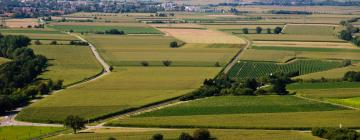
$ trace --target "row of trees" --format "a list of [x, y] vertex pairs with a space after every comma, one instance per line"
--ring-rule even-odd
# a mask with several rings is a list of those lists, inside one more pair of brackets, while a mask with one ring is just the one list
[[351, 71], [347, 71], [349, 72], [346, 72], [343, 78], [343, 80], [353, 82], [360, 82], [360, 72]]
[[95, 32], [97, 34], [107, 34], [120, 35], [124, 35], [125, 33], [126, 32], [116, 29], [112, 29], [108, 30]]
[[48, 94], [52, 90], [58, 89], [62, 87], [62, 81], [52, 82], [54, 81], [42, 81], [37, 79], [37, 76], [41, 74], [46, 68], [48, 66], [46, 57], [41, 55], [35, 55], [32, 49], [27, 47], [30, 43], [31, 40], [25, 36], [16, 36], [10, 35], [4, 36], [0, 35], [0, 56], [5, 58], [12, 59], [12, 61], [0, 65], [0, 114], [25, 104], [31, 99], [40, 94]]
[[247, 95], [264, 95], [271, 94], [286, 95], [290, 93], [286, 89], [286, 84], [293, 82], [289, 77], [298, 76], [298, 71], [293, 73], [287, 73], [289, 74], [279, 73], [273, 74], [267, 77], [260, 78], [261, 80], [252, 79], [240, 80], [235, 80], [231, 79], [225, 75], [219, 77], [214, 79], [207, 79], [203, 82], [203, 86], [189, 94], [180, 98], [181, 101], [190, 100], [213, 96], [221, 96], [232, 95], [236, 96]]
[[[277, 27], [273, 30], [269, 28], [266, 29], [267, 34], [280, 34], [282, 30], [282, 28], [281, 27]], [[263, 32], [263, 28], [259, 27], [255, 27], [257, 28], [255, 29], [257, 34], [261, 34]], [[249, 34], [249, 29], [247, 28], [243, 28], [242, 30], [244, 34]]]
[[312, 135], [315, 136], [326, 139], [331, 140], [359, 140], [360, 138], [360, 133], [357, 132], [357, 131], [345, 128], [313, 128], [312, 131]]
[[[72, 45], [85, 46], [89, 45], [87, 42], [75, 40], [71, 40], [73, 41], [69, 41], [69, 45]], [[60, 44], [56, 41], [54, 40], [49, 43], [51, 45], [62, 45], [64, 44]], [[36, 40], [35, 42], [34, 40], [34, 44], [37, 45], [42, 45], [43, 44], [40, 40]]]

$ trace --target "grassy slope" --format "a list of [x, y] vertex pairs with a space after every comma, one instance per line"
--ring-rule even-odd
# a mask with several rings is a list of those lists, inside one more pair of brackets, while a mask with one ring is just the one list
[[64, 80], [64, 85], [66, 85], [74, 83], [95, 75], [101, 72], [101, 67], [95, 58], [92, 54], [90, 48], [83, 46], [70, 46], [58, 45], [60, 46], [52, 45], [54, 46], [48, 45], [42, 45], [38, 46], [30, 46], [35, 52], [37, 54], [45, 55], [49, 59], [50, 59], [49, 63], [51, 64], [46, 72], [41, 75], [41, 78], [50, 78], [54, 80]]
[[214, 45], [190, 44], [185, 45], [178, 48], [170, 48], [169, 45], [171, 41], [176, 41], [181, 42], [172, 37], [156, 36], [122, 36], [100, 35], [89, 35], [85, 37], [92, 42], [96, 46], [97, 46], [104, 57], [106, 61], [113, 65], [120, 66], [140, 66], [142, 61], [148, 61], [151, 66], [158, 65], [156, 66], [162, 65], [162, 61], [169, 60], [173, 62], [171, 66], [214, 66], [215, 62], [220, 62], [221, 65], [225, 65], [235, 54], [239, 49], [238, 47], [234, 47], [234, 45], [220, 45], [222, 44]]
[[[320, 138], [315, 137], [308, 133], [299, 132], [293, 131], [281, 131], [273, 130], [269, 131], [265, 130], [240, 130], [218, 129], [210, 129], [211, 135], [216, 138], [222, 140], [237, 140], [241, 139], [246, 140], [257, 140], [261, 139], [268, 140], [280, 140], [278, 139], [285, 140], [320, 140]], [[119, 130], [115, 129], [110, 129], [95, 131], [95, 133], [85, 133], [74, 135], [64, 135], [56, 137], [50, 138], [50, 140], [61, 140], [65, 139], [74, 140], [84, 140], [91, 139], [95, 138], [99, 140], [105, 140], [110, 137], [114, 137], [118, 139], [135, 140], [143, 140], [150, 139], [154, 133], [155, 134], [159, 133], [163, 134], [165, 139], [173, 139], [173, 140], [177, 139], [182, 132], [186, 132], [192, 135], [193, 131], [192, 129], [168, 130], [158, 131], [160, 130], [154, 131], [156, 130], [150, 131], [146, 131], [132, 132], [122, 131], [121, 128]]]
[[88, 119], [99, 117], [108, 114], [125, 110], [130, 108], [137, 107], [171, 98], [185, 94], [199, 87], [202, 82], [205, 78], [210, 78], [216, 75], [220, 68], [172, 67], [130, 67], [126, 68], [122, 67], [115, 67], [115, 71], [110, 74], [95, 81], [57, 93], [31, 105], [18, 114], [17, 119], [21, 120], [46, 122], [50, 120], [61, 121], [68, 115], [78, 115]]
[[65, 129], [61, 127], [44, 127], [26, 126], [8, 126], [6, 127], [0, 127], [0, 139], [3, 140], [3, 139], [10, 140], [22, 140], [29, 139], [50, 133], [58, 131]]
[[235, 114], [258, 113], [265, 113], [288, 112], [297, 112], [320, 111], [328, 111], [342, 108], [328, 104], [311, 101], [306, 100], [291, 96], [226, 96], [224, 97], [212, 97], [189, 102], [155, 111], [147, 113], [139, 116], [144, 117], [148, 117], [171, 116], [178, 116], [201, 115], [229, 114]]

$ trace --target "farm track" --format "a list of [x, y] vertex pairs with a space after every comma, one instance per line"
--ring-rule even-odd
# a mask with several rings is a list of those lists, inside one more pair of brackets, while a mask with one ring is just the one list
[[[69, 35], [74, 36], [81, 40], [82, 41], [89, 43], [89, 46], [92, 52], [96, 59], [101, 65], [103, 68], [101, 74], [99, 74], [86, 80], [81, 81], [77, 83], [67, 87], [64, 89], [55, 91], [50, 94], [53, 94], [62, 91], [66, 89], [73, 88], [87, 83], [98, 79], [110, 73], [111, 72], [110, 67], [101, 57], [94, 46], [86, 40], [80, 36], [75, 34], [68, 33]], [[24, 108], [20, 107], [22, 108], [18, 108], [8, 115], [3, 117], [6, 119], [1, 120], [0, 123], [0, 127], [3, 126], [48, 126], [57, 127], [61, 127], [64, 125], [57, 124], [53, 124], [37, 123], [27, 122], [17, 121], [15, 120], [17, 113], [21, 111]], [[39, 101], [39, 99], [35, 99], [30, 102], [33, 103]], [[44, 98], [49, 95], [44, 95], [43, 98]]]
[[251, 47], [252, 43], [250, 40], [243, 38], [246, 42], [246, 46], [240, 49], [238, 53], [236, 55], [231, 61], [224, 69], [223, 73], [226, 74], [227, 74], [234, 65], [238, 63], [238, 59], [239, 60], [241, 56], [244, 51], [245, 50]]

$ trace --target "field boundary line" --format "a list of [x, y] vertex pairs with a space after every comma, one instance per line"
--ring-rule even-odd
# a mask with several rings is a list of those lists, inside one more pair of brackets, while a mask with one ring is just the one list
[[228, 73], [233, 66], [237, 63], [241, 56], [244, 51], [245, 50], [251, 47], [252, 43], [251, 41], [245, 38], [241, 38], [246, 41], [246, 43], [245, 47], [242, 47], [237, 53], [235, 57], [233, 57], [233, 58], [226, 66], [221, 73], [228, 74]]

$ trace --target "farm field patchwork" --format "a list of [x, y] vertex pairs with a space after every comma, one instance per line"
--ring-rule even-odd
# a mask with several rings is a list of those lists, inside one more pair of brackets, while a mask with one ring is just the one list
[[312, 73], [295, 77], [293, 78], [296, 79], [301, 79], [305, 80], [318, 79], [324, 78], [329, 79], [342, 79], [346, 72], [351, 71], [360, 71], [360, 64], [356, 63], [358, 64], [353, 64], [353, 65], [341, 68], [338, 68], [325, 71]]
[[26, 121], [41, 122], [57, 122], [62, 121], [67, 115], [78, 115], [87, 119], [92, 119], [133, 108], [140, 107], [152, 103], [161, 101], [183, 95], [199, 87], [204, 79], [214, 77], [220, 70], [220, 68], [200, 67], [115, 67], [112, 73], [94, 81], [71, 88], [49, 96], [31, 105], [18, 114], [17, 119]]
[[134, 117], [126, 119], [121, 119], [107, 123], [108, 126], [126, 126], [159, 127], [176, 127], [185, 128], [189, 127], [224, 128], [252, 129], [310, 129], [314, 127], [338, 127], [341, 123], [343, 127], [352, 128], [358, 128], [360, 124], [358, 117], [360, 115], [360, 111], [352, 110], [346, 110], [344, 111], [331, 111], [309, 112], [268, 113], [239, 114], [211, 115], [203, 115], [181, 116], [152, 117]]
[[25, 18], [21, 19], [7, 19], [6, 21], [6, 25], [11, 28], [27, 28], [29, 26], [34, 27], [35, 25], [39, 25], [38, 19], [36, 18]]
[[169, 45], [171, 41], [176, 41], [181, 45], [181, 41], [171, 37], [157, 36], [123, 36], [101, 35], [87, 35], [86, 38], [99, 49], [99, 51], [102, 55], [106, 61], [113, 65], [118, 66], [142, 66], [141, 62], [145, 61], [149, 63], [150, 66], [159, 66], [163, 65], [162, 61], [168, 60], [172, 61], [172, 66], [207, 66], [214, 67], [216, 62], [219, 62], [222, 67], [236, 54], [236, 52], [240, 49], [241, 45], [229, 44], [230, 45], [222, 44], [215, 44], [211, 45], [207, 44], [186, 44], [177, 48], [170, 48]]
[[235, 34], [235, 35], [243, 37], [245, 37], [254, 41], [305, 41], [310, 42], [314, 41], [325, 42], [345, 42], [341, 40], [334, 36], [324, 36], [310, 35], [306, 35], [288, 34]]
[[[85, 140], [95, 138], [101, 140], [105, 140], [109, 138], [109, 137], [113, 137], [118, 139], [135, 140], [143, 140], [150, 139], [154, 133], [155, 134], [159, 133], [163, 134], [165, 139], [174, 139], [172, 140], [178, 139], [179, 135], [183, 132], [188, 132], [186, 133], [192, 134], [194, 130], [192, 129], [168, 129], [160, 130], [142, 129], [136, 128], [128, 130], [121, 128], [112, 128], [110, 129], [99, 129], [91, 131], [88, 133], [72, 135], [64, 135], [50, 138], [49, 140], [61, 140], [65, 139], [78, 140]], [[321, 139], [313, 136], [309, 133], [299, 132], [287, 130], [242, 130], [220, 129], [210, 129], [211, 135], [217, 138], [223, 140], [238, 140], [239, 138], [249, 140], [257, 140], [261, 139], [272, 140], [319, 140]]]
[[235, 36], [229, 35], [225, 33], [218, 31], [213, 30], [193, 29], [173, 29], [161, 28], [159, 30], [170, 35], [187, 43], [194, 43], [213, 44], [245, 44], [246, 42], [242, 39]]
[[333, 105], [321, 103], [313, 101], [309, 101], [292, 96], [226, 96], [222, 97], [211, 97], [188, 102], [158, 110], [143, 114], [138, 117], [149, 117], [172, 116], [180, 116], [203, 115], [208, 115], [231, 114], [238, 114], [261, 113], [266, 113], [289, 112], [301, 112], [324, 111], [329, 111], [333, 110], [344, 109]]
[[65, 129], [61, 127], [45, 127], [27, 126], [7, 126], [5, 127], [0, 127], [0, 139], [3, 140], [26, 140], [30, 139], [51, 133], [63, 130]]
[[64, 85], [68, 85], [85, 79], [95, 75], [101, 72], [102, 68], [93, 55], [89, 47], [85, 46], [81, 46], [59, 45], [41, 45], [37, 46], [31, 46], [35, 53], [40, 54], [46, 56], [49, 60], [50, 65], [47, 71], [39, 77], [47, 79], [50, 78], [53, 80], [64, 80]]
[[281, 64], [277, 64], [273, 62], [267, 62], [245, 61], [239, 61], [235, 66], [231, 68], [229, 72], [229, 76], [232, 77], [241, 79], [252, 78], [259, 78], [263, 76], [267, 76], [273, 73], [280, 72], [294, 72], [298, 71], [300, 75], [301, 75], [314, 72], [322, 71], [331, 69], [341, 67], [341, 63], [337, 61], [314, 60], [304, 60], [300, 59], [298, 60], [294, 60], [290, 62]]

